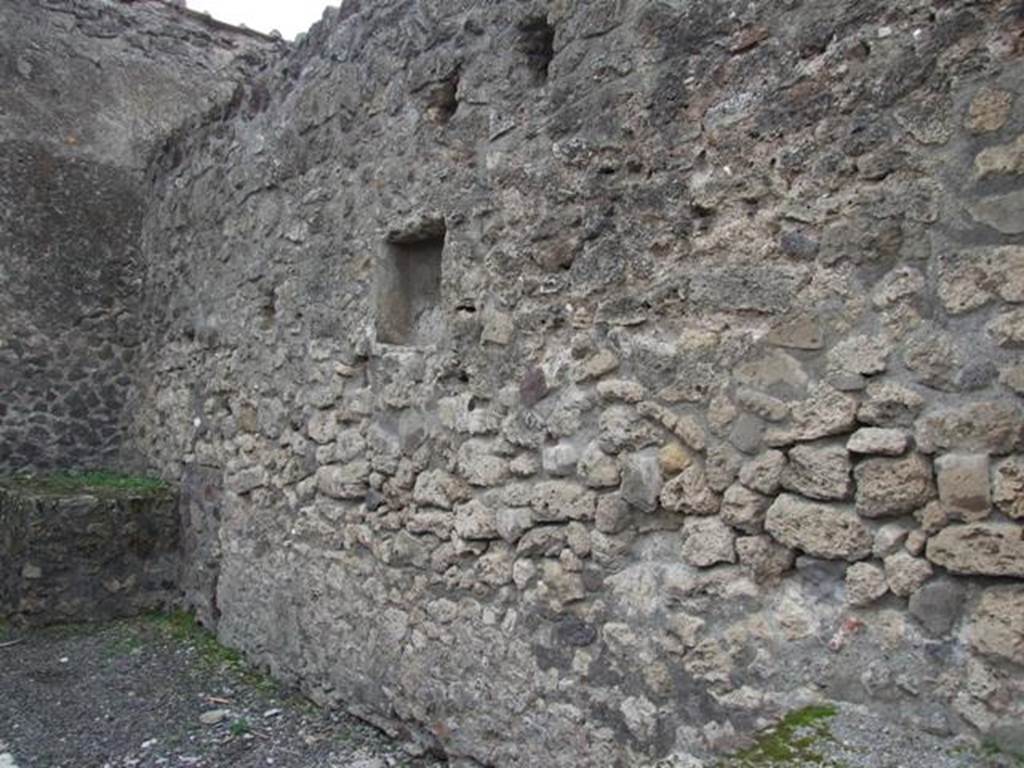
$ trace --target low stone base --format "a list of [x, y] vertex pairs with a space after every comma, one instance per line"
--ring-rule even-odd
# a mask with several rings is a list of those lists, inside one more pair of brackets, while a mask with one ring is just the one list
[[97, 621], [134, 615], [166, 606], [178, 598], [179, 524], [176, 495], [166, 489], [57, 492], [42, 483], [0, 481], [0, 616], [22, 624], [39, 625], [62, 622]]

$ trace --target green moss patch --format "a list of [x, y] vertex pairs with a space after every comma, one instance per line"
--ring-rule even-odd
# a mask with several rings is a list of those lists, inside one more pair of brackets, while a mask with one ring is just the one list
[[763, 768], [769, 766], [799, 766], [810, 765], [835, 766], [816, 748], [824, 741], [833, 740], [828, 722], [837, 714], [836, 708], [830, 705], [814, 705], [790, 713], [775, 727], [761, 736], [755, 745], [719, 763], [717, 768]]
[[13, 491], [37, 495], [49, 495], [54, 496], [87, 494], [106, 497], [115, 496], [153, 496], [166, 494], [171, 489], [168, 484], [157, 478], [125, 474], [106, 470], [92, 470], [79, 472], [60, 472], [40, 474], [22, 474], [0, 479], [0, 487], [6, 487]]

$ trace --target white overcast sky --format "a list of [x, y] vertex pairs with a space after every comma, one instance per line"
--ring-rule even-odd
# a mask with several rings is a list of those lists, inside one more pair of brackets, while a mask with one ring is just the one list
[[278, 30], [285, 38], [291, 40], [299, 33], [307, 31], [314, 22], [320, 19], [324, 9], [328, 5], [339, 6], [339, 0], [187, 0], [187, 8], [200, 12], [207, 12], [213, 17], [225, 22], [237, 25], [243, 24], [248, 28], [268, 33], [274, 29]]

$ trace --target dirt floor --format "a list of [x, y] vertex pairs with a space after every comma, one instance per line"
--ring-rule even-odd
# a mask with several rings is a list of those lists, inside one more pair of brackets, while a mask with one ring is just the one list
[[319, 768], [388, 768], [394, 766], [425, 768], [440, 763], [410, 756], [384, 734], [342, 713], [324, 711], [251, 669], [183, 615], [150, 617], [104, 625], [57, 627], [23, 633], [0, 626], [0, 768], [111, 768], [160, 766], [206, 768]]

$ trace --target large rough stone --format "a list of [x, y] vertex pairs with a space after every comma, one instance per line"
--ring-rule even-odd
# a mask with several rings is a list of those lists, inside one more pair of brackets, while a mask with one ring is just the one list
[[781, 478], [787, 458], [783, 452], [776, 450], [768, 450], [743, 464], [739, 472], [739, 480], [747, 487], [762, 494], [775, 495], [781, 486]]
[[909, 513], [922, 506], [935, 496], [931, 465], [922, 455], [916, 454], [904, 458], [896, 459], [880, 458], [868, 459], [858, 464], [854, 471], [856, 482], [856, 508], [858, 513], [866, 517], [874, 518]]
[[873, 382], [866, 388], [866, 398], [857, 411], [857, 419], [862, 423], [886, 428], [897, 427], [908, 427], [913, 425], [918, 413], [923, 409], [925, 402], [924, 398], [914, 390], [894, 382]]
[[798, 549], [816, 557], [853, 561], [867, 557], [872, 552], [873, 538], [871, 532], [851, 509], [809, 502], [789, 494], [783, 494], [777, 498], [767, 512], [765, 528], [775, 539], [788, 547]]
[[538, 522], [563, 522], [571, 520], [590, 520], [594, 518], [596, 501], [593, 493], [574, 483], [556, 480], [538, 483], [534, 488], [531, 501], [534, 520]]
[[851, 463], [846, 449], [836, 445], [822, 446], [801, 445], [793, 448], [788, 452], [788, 460], [781, 476], [781, 484], [783, 488], [813, 499], [826, 500], [840, 500], [849, 497], [852, 491], [851, 470]]
[[919, 418], [916, 424], [916, 436], [919, 449], [926, 453], [945, 451], [983, 452], [995, 455], [1002, 455], [1016, 451], [1024, 438], [1024, 418], [1020, 406], [1008, 401], [984, 401], [957, 408], [942, 409]]
[[662, 486], [659, 498], [662, 507], [669, 511], [695, 515], [712, 515], [718, 512], [721, 500], [709, 485], [703, 468], [697, 464], [693, 464]]
[[847, 450], [852, 453], [861, 454], [870, 454], [886, 456], [899, 456], [906, 452], [909, 445], [909, 437], [906, 432], [900, 429], [889, 429], [869, 427], [863, 427], [854, 433], [847, 442]]
[[621, 487], [620, 492], [623, 498], [634, 507], [645, 512], [654, 512], [657, 508], [659, 495], [662, 485], [662, 477], [656, 454], [637, 454], [626, 457], [623, 462]]
[[808, 398], [793, 403], [791, 407], [791, 422], [788, 428], [772, 428], [766, 433], [765, 438], [769, 445], [777, 447], [794, 443], [814, 440], [824, 437], [851, 431], [855, 424], [859, 405], [856, 398], [824, 383], [818, 383], [811, 388]]
[[989, 522], [963, 525], [951, 525], [929, 539], [926, 549], [926, 558], [954, 573], [971, 575], [1004, 576], [1024, 578], [1024, 526], [1013, 523], [1002, 523]]
[[737, 556], [735, 550], [736, 532], [716, 517], [694, 517], [685, 520], [682, 531], [683, 535], [682, 555], [684, 560], [691, 565], [698, 567], [709, 567], [718, 563], [736, 563]]
[[794, 550], [779, 543], [767, 535], [737, 537], [735, 545], [739, 561], [755, 582], [762, 583], [777, 580], [792, 568], [795, 558]]
[[369, 464], [365, 461], [356, 461], [343, 465], [331, 465], [320, 468], [317, 473], [317, 486], [321, 493], [334, 498], [343, 499], [359, 499], [366, 496], [368, 489], [367, 483], [370, 471]]
[[593, 442], [585, 448], [578, 462], [578, 472], [585, 485], [594, 488], [611, 488], [619, 485], [621, 473], [618, 462], [603, 451], [597, 443]]
[[1024, 456], [1013, 456], [1000, 461], [993, 467], [992, 476], [992, 498], [998, 509], [1011, 519], [1024, 520]]
[[889, 589], [884, 570], [873, 563], [859, 562], [853, 564], [847, 568], [845, 580], [846, 594], [846, 601], [851, 605], [860, 607], [869, 605], [877, 600], [887, 593]]
[[904, 551], [900, 551], [888, 556], [884, 559], [885, 574], [889, 587], [894, 594], [904, 597], [909, 596], [921, 587], [933, 574], [933, 567], [926, 559], [915, 557]]
[[730, 486], [723, 495], [720, 512], [723, 521], [735, 528], [750, 534], [760, 533], [763, 528], [764, 515], [771, 502], [771, 498], [750, 490], [741, 484], [737, 483]]
[[946, 512], [951, 519], [967, 522], [977, 522], [989, 516], [991, 508], [991, 487], [989, 473], [990, 466], [989, 457], [984, 454], [946, 454], [935, 460], [939, 498]]
[[998, 587], [986, 591], [971, 618], [970, 641], [973, 648], [981, 654], [1000, 658], [1024, 667], [1024, 587], [1018, 586]]

